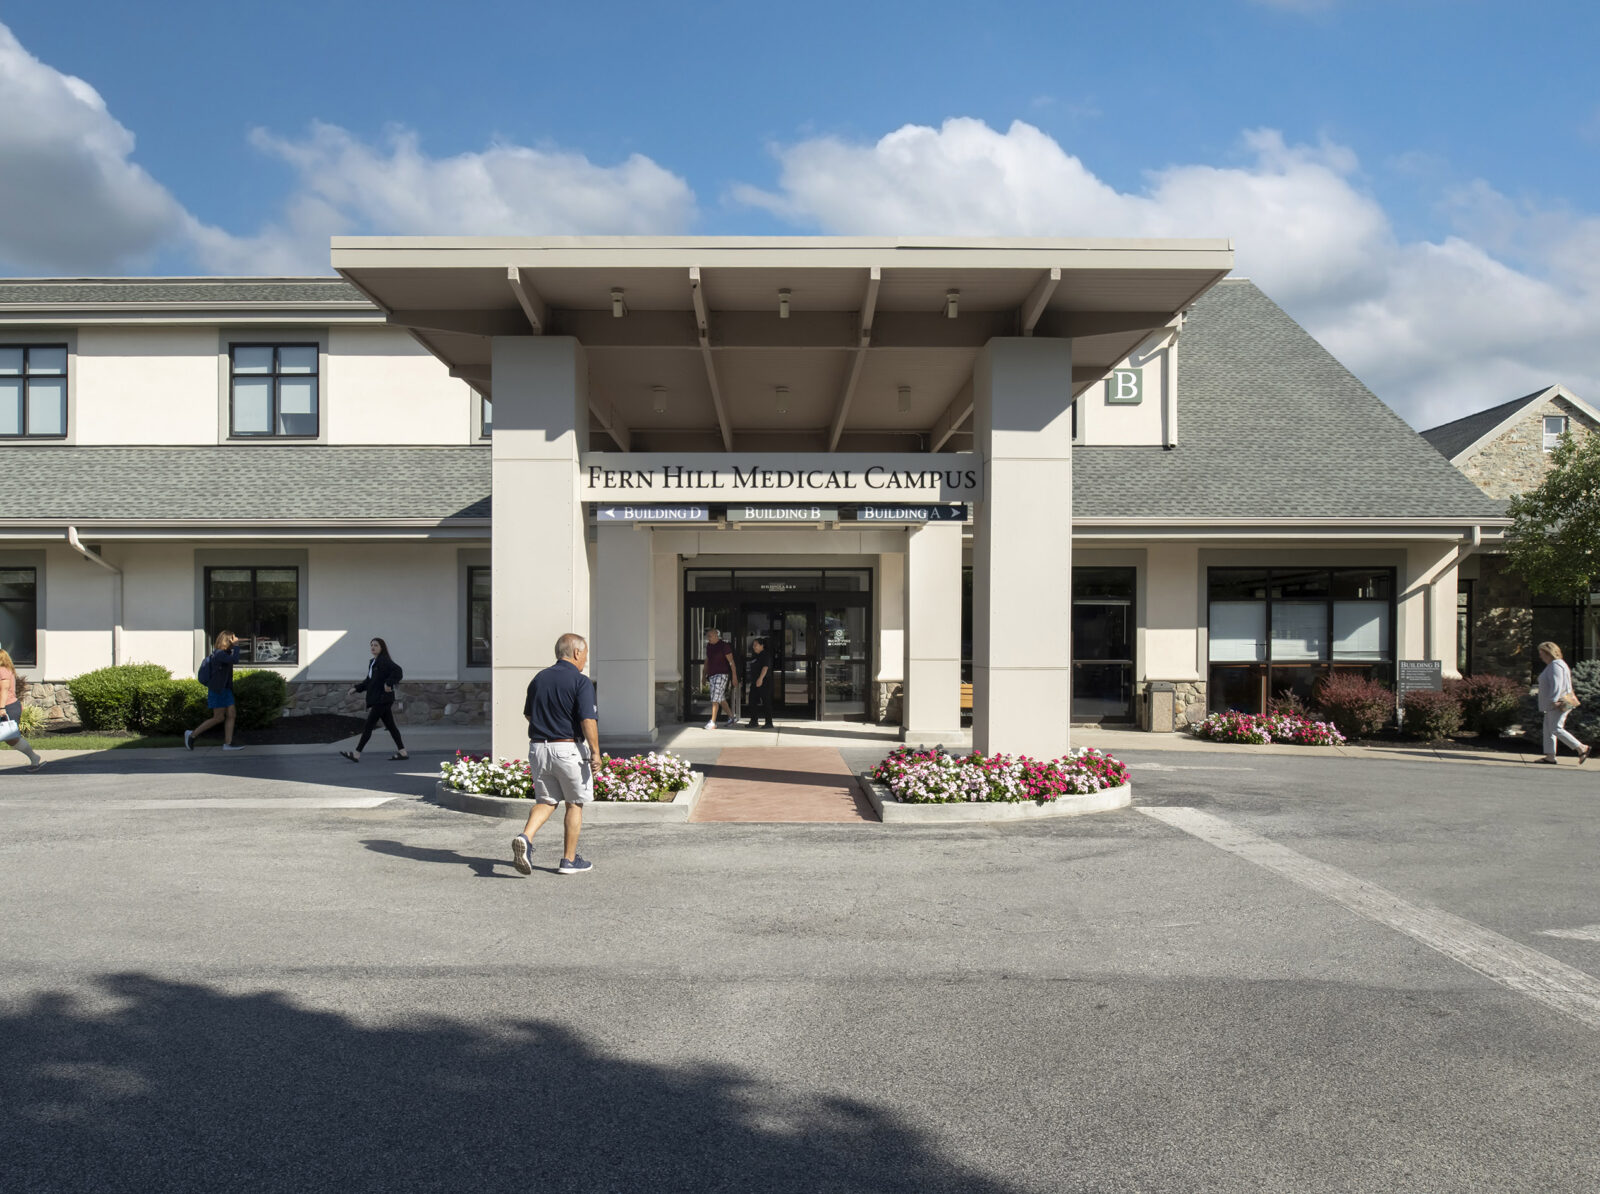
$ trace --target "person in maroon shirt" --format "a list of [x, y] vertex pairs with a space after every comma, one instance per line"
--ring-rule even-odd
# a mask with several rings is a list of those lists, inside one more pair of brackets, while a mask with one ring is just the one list
[[720, 632], [714, 628], [707, 631], [707, 643], [703, 674], [710, 691], [711, 707], [706, 729], [717, 729], [717, 711], [720, 704], [727, 709], [727, 724], [732, 724], [736, 720], [731, 703], [731, 688], [737, 684], [737, 677], [731, 645], [721, 641]]

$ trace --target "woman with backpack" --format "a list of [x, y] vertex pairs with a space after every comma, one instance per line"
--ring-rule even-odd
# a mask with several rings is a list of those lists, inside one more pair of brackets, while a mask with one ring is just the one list
[[224, 750], [239, 750], [243, 748], [232, 743], [236, 716], [235, 694], [233, 690], [233, 670], [240, 657], [239, 639], [231, 631], [219, 631], [214, 640], [214, 649], [201, 664], [197, 677], [208, 688], [207, 703], [213, 714], [191, 731], [185, 731], [184, 742], [186, 749], [193, 750], [195, 738], [217, 724], [224, 724]]
[[393, 717], [392, 709], [395, 697], [395, 688], [403, 679], [403, 670], [390, 656], [385, 640], [373, 637], [369, 645], [371, 656], [366, 679], [351, 687], [351, 694], [364, 692], [366, 696], [367, 716], [363, 732], [354, 751], [340, 751], [341, 755], [352, 762], [358, 762], [380, 719], [393, 740], [397, 751], [389, 756], [390, 761], [407, 759], [408, 755]]
[[[45, 762], [20, 733], [21, 712], [20, 685], [13, 660], [6, 651], [0, 648], [0, 706], [3, 710], [4, 719], [0, 721], [0, 741], [10, 741], [13, 746], [25, 754], [30, 760], [29, 772], [38, 772]], [[14, 732], [16, 737], [9, 737]]]

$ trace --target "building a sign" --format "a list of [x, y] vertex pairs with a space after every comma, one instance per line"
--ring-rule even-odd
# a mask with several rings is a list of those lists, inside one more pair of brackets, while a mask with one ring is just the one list
[[859, 522], [884, 522], [907, 523], [934, 522], [965, 522], [968, 515], [968, 507], [964, 505], [924, 505], [920, 506], [900, 505], [861, 505], [854, 510], [854, 519]]
[[598, 522], [659, 522], [664, 523], [687, 522], [710, 522], [710, 508], [704, 505], [659, 505], [655, 506], [598, 506], [595, 513]]
[[972, 453], [824, 454], [717, 454], [591, 453], [582, 455], [579, 466], [579, 499], [599, 502], [696, 500], [714, 502], [894, 502], [927, 503], [976, 500], [982, 493], [982, 460]]

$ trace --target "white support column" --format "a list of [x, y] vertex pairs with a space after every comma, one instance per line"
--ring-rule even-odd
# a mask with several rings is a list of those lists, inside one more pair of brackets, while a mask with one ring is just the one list
[[575, 486], [579, 454], [587, 448], [587, 367], [583, 347], [571, 337], [495, 337], [491, 346], [495, 426], [491, 449], [493, 494], [492, 573], [494, 620], [492, 749], [496, 755], [521, 758], [527, 756], [527, 732], [522, 710], [527, 685], [537, 671], [552, 664], [555, 640], [567, 632], [589, 635], [590, 575], [583, 508]]
[[598, 563], [595, 587], [596, 619], [592, 637], [592, 671], [597, 684], [601, 741], [621, 745], [652, 745], [656, 738], [653, 592], [652, 531], [648, 526], [609, 524], [598, 527]]
[[1071, 592], [1071, 344], [1065, 339], [1035, 337], [992, 339], [979, 355], [974, 372], [974, 443], [985, 464], [985, 493], [974, 514], [974, 692], [973, 749], [1056, 758], [1070, 745]]
[[[680, 700], [683, 680], [681, 655], [683, 630], [681, 582], [679, 575], [679, 556], [663, 546], [664, 532], [652, 531], [653, 567], [654, 572], [652, 605], [654, 621], [655, 681], [657, 685], [678, 684], [676, 691]], [[678, 722], [677, 702], [663, 705], [658, 701], [657, 724]]]
[[904, 659], [903, 718], [905, 742], [916, 744], [952, 743], [960, 738], [962, 529], [960, 523], [935, 523], [908, 529], [904, 591]]
[[[901, 703], [891, 724], [904, 725], [905, 633], [906, 602], [904, 586], [905, 576], [905, 555], [900, 552], [879, 554], [875, 601], [874, 622], [876, 639], [874, 655], [875, 659], [874, 695], [886, 688], [891, 694], [897, 685], [901, 691]], [[875, 720], [880, 705], [875, 703], [868, 710]], [[890, 699], [883, 699], [882, 705], [891, 705]]]
[[1461, 550], [1458, 545], [1428, 542], [1413, 545], [1408, 549], [1404, 583], [1397, 604], [1399, 657], [1403, 659], [1440, 660], [1446, 675], [1458, 675], [1456, 640], [1456, 607]]

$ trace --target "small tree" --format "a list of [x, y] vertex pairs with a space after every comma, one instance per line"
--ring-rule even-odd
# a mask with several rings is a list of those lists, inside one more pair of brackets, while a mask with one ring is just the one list
[[1538, 487], [1512, 498], [1508, 508], [1513, 521], [1508, 548], [1512, 566], [1537, 593], [1587, 604], [1600, 571], [1600, 434], [1588, 434], [1576, 439], [1569, 432], [1562, 435], [1552, 454], [1552, 467]]

